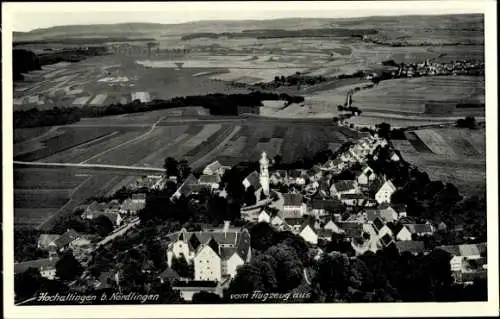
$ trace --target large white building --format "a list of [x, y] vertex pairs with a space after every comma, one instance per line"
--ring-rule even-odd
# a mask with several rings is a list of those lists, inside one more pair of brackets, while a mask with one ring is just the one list
[[186, 258], [187, 261], [194, 264], [194, 280], [219, 281], [229, 278], [233, 278], [236, 274], [237, 268], [250, 260], [251, 256], [250, 241], [250, 235], [247, 229], [229, 229], [228, 222], [223, 229], [209, 231], [187, 232], [185, 228], [170, 238], [172, 241], [167, 250], [168, 265], [171, 265], [172, 258]]

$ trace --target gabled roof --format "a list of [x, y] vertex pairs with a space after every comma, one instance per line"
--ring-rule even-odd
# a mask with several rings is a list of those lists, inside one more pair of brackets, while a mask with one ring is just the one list
[[204, 168], [206, 169], [208, 169], [214, 171], [220, 170], [218, 169], [225, 167], [217, 160], [209, 164]]
[[373, 223], [372, 223], [374, 227], [375, 231], [377, 231], [377, 232], [385, 226], [385, 224], [384, 220], [380, 217], [376, 217], [373, 221]]
[[248, 175], [248, 176], [244, 179], [248, 181], [250, 185], [254, 187], [256, 190], [260, 188], [260, 177], [258, 172], [254, 171]]
[[367, 197], [363, 194], [342, 194], [341, 197], [341, 199], [347, 200], [352, 199], [366, 199]]
[[284, 219], [287, 224], [291, 226], [302, 225], [303, 225], [304, 221], [304, 218], [302, 217], [294, 217], [290, 218], [286, 218]]
[[132, 194], [132, 200], [145, 200], [146, 198], [146, 194], [144, 193], [134, 193], [136, 194]]
[[30, 268], [35, 268], [39, 270], [42, 270], [55, 268], [55, 265], [59, 259], [60, 258], [54, 257], [52, 258], [46, 258], [34, 260], [27, 261], [19, 263], [14, 263], [14, 273], [17, 274], [22, 273], [29, 269]]
[[395, 243], [398, 250], [400, 253], [407, 252], [413, 253], [415, 254], [424, 252], [424, 242], [422, 241], [399, 241]]
[[159, 278], [171, 280], [177, 279], [180, 277], [178, 273], [172, 269], [170, 268], [168, 268], [162, 272], [158, 275]]
[[316, 230], [318, 237], [323, 238], [331, 238], [333, 234], [333, 231], [329, 229], [320, 229]]
[[76, 230], [70, 229], [67, 232], [62, 235], [54, 242], [58, 248], [61, 248], [66, 246], [79, 237], [80, 237], [80, 234], [75, 231]]
[[329, 200], [317, 199], [313, 199], [312, 202], [312, 208], [315, 209], [324, 209], [326, 210], [335, 208], [341, 206], [341, 204], [339, 201], [335, 200]]
[[390, 191], [395, 192], [397, 189], [392, 182], [393, 181], [388, 180], [380, 187], [379, 192], [380, 190], [380, 189], [385, 188], [389, 189]]
[[303, 197], [301, 194], [289, 193], [285, 193], [284, 195], [283, 193], [284, 202], [284, 206], [301, 206], [303, 203]]
[[220, 175], [201, 175], [199, 179], [199, 183], [212, 184], [218, 184], [221, 180], [219, 176]]
[[343, 230], [347, 238], [348, 237], [353, 238], [361, 235], [363, 231], [363, 226], [361, 223], [351, 222], [339, 222], [335, 224], [339, 227], [339, 228]]
[[447, 252], [454, 256], [461, 256], [465, 257], [478, 256], [486, 254], [487, 248], [487, 244], [485, 243], [481, 243], [477, 244], [454, 245], [437, 246], [436, 249], [442, 250]]
[[199, 193], [203, 191], [204, 190], [210, 191], [210, 185], [204, 184], [194, 184], [190, 185], [191, 194]]
[[222, 260], [226, 260], [232, 257], [235, 252], [236, 252], [236, 248], [234, 247], [220, 247], [220, 254], [219, 254]]
[[355, 185], [355, 181], [351, 180], [341, 180], [334, 183], [334, 186], [338, 193], [339, 192], [343, 192], [352, 190], [356, 188]]
[[61, 236], [58, 234], [41, 234], [38, 240], [38, 244], [42, 247], [46, 248], [50, 246], [51, 244], [54, 245], [55, 245], [55, 240], [56, 240]]
[[397, 216], [397, 212], [390, 206], [387, 206], [387, 207], [380, 209], [379, 212], [380, 216], [386, 220], [387, 221], [391, 221], [398, 217], [394, 217], [395, 213]]
[[431, 225], [429, 224], [406, 224], [404, 225], [412, 234], [425, 233], [432, 233], [433, 230]]
[[177, 190], [181, 195], [187, 196], [191, 195], [192, 191], [191, 186], [195, 184], [197, 184], [197, 180], [195, 176], [192, 174], [190, 174], [184, 181], [181, 185]]
[[380, 242], [382, 243], [384, 247], [387, 247], [392, 241], [393, 243], [393, 241], [392, 237], [388, 234], [385, 235], [381, 237], [383, 238], [380, 238]]

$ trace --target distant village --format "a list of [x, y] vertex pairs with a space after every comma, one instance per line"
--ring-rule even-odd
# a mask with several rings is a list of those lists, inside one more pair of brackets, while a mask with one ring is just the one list
[[[184, 301], [191, 301], [194, 294], [203, 291], [220, 295], [237, 274], [238, 268], [252, 260], [253, 252], [250, 233], [248, 227], [257, 223], [266, 223], [279, 232], [290, 232], [302, 238], [308, 245], [315, 259], [320, 259], [325, 254], [323, 247], [336, 238], [348, 243], [354, 251], [356, 256], [378, 251], [393, 245], [399, 253], [427, 254], [423, 239], [448, 226], [444, 222], [434, 225], [431, 221], [417, 222], [413, 217], [408, 215], [405, 206], [391, 203], [391, 197], [397, 188], [389, 178], [376, 172], [368, 163], [369, 156], [376, 158], [381, 147], [389, 149], [389, 159], [396, 163], [403, 160], [398, 152], [392, 149], [387, 140], [375, 134], [364, 136], [347, 147], [333, 159], [317, 164], [311, 169], [299, 169], [287, 170], [273, 169], [273, 161], [263, 152], [259, 161], [260, 169], [254, 171], [242, 180], [243, 189], [255, 191], [255, 204], [241, 207], [241, 218], [247, 223], [243, 226], [232, 225], [229, 221], [218, 227], [205, 226], [195, 231], [184, 228], [166, 235], [168, 243], [165, 251], [168, 267], [156, 277], [162, 282], [170, 280], [173, 289], [179, 290]], [[150, 190], [162, 189], [168, 181], [174, 181], [179, 186], [169, 201], [174, 201], [202, 192], [208, 192], [223, 198], [228, 197], [228, 191], [220, 186], [223, 175], [232, 168], [216, 161], [206, 166], [198, 178], [191, 174], [181, 181], [167, 174], [159, 176], [145, 176], [126, 187], [131, 193], [129, 198], [104, 202], [93, 201], [76, 209], [80, 219], [92, 222], [106, 217], [114, 228], [107, 236], [98, 237], [68, 229], [62, 234], [41, 234], [38, 240], [38, 248], [49, 252], [49, 257], [36, 260], [15, 263], [15, 274], [20, 274], [30, 268], [36, 268], [43, 278], [52, 279], [57, 277], [56, 264], [63, 254], [69, 251], [84, 268], [89, 263], [95, 251], [129, 232], [133, 232], [140, 222], [138, 214], [147, 205], [147, 195]], [[466, 285], [472, 283], [475, 278], [486, 276], [486, 243], [434, 247], [451, 254], [450, 266], [456, 283]], [[94, 289], [104, 288], [120, 280], [116, 274], [106, 272], [91, 281]], [[181, 259], [194, 268], [189, 277], [172, 269], [172, 262]], [[426, 65], [421, 67], [438, 73], [440, 68]], [[349, 168], [355, 173], [347, 177], [340, 174]]]

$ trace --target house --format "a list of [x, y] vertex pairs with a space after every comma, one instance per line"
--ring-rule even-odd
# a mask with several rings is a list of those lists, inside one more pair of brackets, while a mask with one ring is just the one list
[[320, 229], [316, 230], [316, 233], [319, 241], [320, 240], [331, 241], [332, 236], [334, 232], [332, 230], [323, 228], [324, 229]]
[[333, 220], [329, 220], [323, 227], [323, 229], [331, 231], [334, 233], [342, 233], [343, 231], [343, 230], [339, 228], [335, 222]]
[[385, 234], [385, 235], [379, 238], [379, 241], [383, 249], [394, 243], [393, 239], [389, 234]]
[[424, 242], [422, 241], [413, 241], [409, 240], [411, 241], [399, 241], [395, 243], [398, 251], [401, 254], [405, 252], [408, 252], [414, 255], [417, 255], [424, 252]]
[[188, 262], [194, 262], [195, 280], [199, 280], [220, 281], [225, 278], [235, 276], [237, 267], [250, 260], [251, 255], [250, 242], [250, 234], [247, 229], [237, 230], [229, 229], [229, 223], [226, 222], [223, 229], [208, 231], [188, 232], [184, 229], [170, 237], [171, 241], [167, 250], [167, 255], [171, 264], [171, 257], [182, 258], [186, 258]]
[[330, 189], [330, 193], [332, 197], [335, 197], [340, 198], [341, 195], [348, 194], [355, 194], [359, 192], [356, 181], [348, 180], [342, 180], [335, 182], [331, 185]]
[[[472, 260], [478, 261], [486, 257], [487, 249], [487, 243], [480, 243], [477, 244], [451, 245], [435, 247], [435, 249], [444, 251], [450, 254], [450, 268], [452, 272], [456, 282], [463, 282], [463, 275], [466, 273], [470, 273], [470, 267], [468, 266]], [[481, 266], [482, 270], [486, 270], [487, 267], [485, 263]]]
[[283, 215], [286, 216], [297, 216], [301, 217], [302, 216], [306, 213], [307, 209], [307, 207], [303, 200], [303, 196], [300, 194], [290, 193], [286, 193], [282, 195], [284, 200], [283, 207]]
[[412, 239], [412, 234], [410, 230], [408, 228], [403, 226], [399, 232], [397, 233], [396, 238], [399, 241], [411, 241]]
[[67, 230], [67, 231], [54, 241], [54, 243], [57, 249], [57, 251], [61, 252], [65, 250], [69, 247], [71, 243], [79, 238], [80, 238], [80, 234], [75, 231], [75, 230], [71, 229]]
[[400, 161], [401, 158], [400, 157], [395, 151], [391, 149], [389, 152], [389, 158], [393, 161], [398, 162], [396, 161]]
[[264, 210], [262, 210], [259, 214], [257, 220], [260, 224], [260, 222], [270, 223], [271, 219], [270, 215]]
[[37, 248], [46, 250], [50, 252], [56, 251], [57, 249], [55, 242], [60, 236], [61, 235], [55, 234], [41, 234], [37, 242]]
[[406, 205], [402, 204], [391, 204], [391, 206], [397, 214], [397, 219], [404, 218], [402, 217], [407, 217]]
[[344, 205], [351, 206], [365, 206], [365, 204], [369, 202], [368, 198], [365, 195], [356, 193], [357, 194], [344, 194], [340, 195], [340, 200]]
[[329, 215], [336, 208], [342, 205], [341, 204], [338, 200], [329, 200], [317, 199], [313, 199], [311, 205], [311, 212], [314, 216], [318, 218]]
[[159, 274], [157, 278], [159, 279], [162, 284], [166, 282], [171, 282], [176, 280], [180, 278], [179, 274], [177, 272], [170, 268], [166, 268], [164, 271]]
[[198, 183], [197, 179], [196, 178], [193, 174], [190, 174], [184, 181], [181, 185], [171, 197], [170, 199], [173, 200], [179, 199], [182, 196], [187, 197], [191, 195], [192, 191], [191, 186]]
[[220, 176], [224, 175], [225, 171], [231, 168], [223, 165], [218, 161], [217, 160], [209, 164], [203, 169], [202, 174], [205, 175], [216, 175]]
[[83, 213], [81, 217], [84, 219], [95, 219], [101, 216], [103, 216], [109, 219], [112, 223], [114, 227], [116, 227], [120, 226], [123, 219], [121, 216], [120, 212], [116, 210], [108, 210], [106, 211], [87, 211]]
[[389, 180], [387, 180], [377, 192], [375, 195], [375, 199], [379, 204], [386, 203], [390, 203], [392, 194], [397, 190], [393, 183]]
[[261, 188], [259, 172], [254, 171], [248, 175], [242, 182], [245, 189], [246, 190], [251, 186], [253, 186], [254, 190], [257, 190]]
[[362, 186], [367, 186], [372, 182], [377, 179], [377, 176], [373, 170], [370, 166], [366, 165], [363, 169], [357, 176], [357, 183]]
[[378, 208], [380, 208], [378, 210], [379, 216], [383, 218], [386, 222], [392, 222], [398, 219], [398, 214], [394, 208], [386, 203], [382, 203]]
[[374, 229], [377, 233], [385, 226], [385, 221], [379, 216], [378, 216], [371, 223]]
[[123, 201], [120, 207], [120, 210], [130, 215], [136, 215], [140, 210], [144, 209], [146, 205], [145, 194], [141, 194], [144, 195], [144, 201], [141, 196], [134, 197], [134, 195], [141, 195], [139, 194], [133, 194], [133, 198], [128, 198]]
[[14, 263], [14, 273], [15, 275], [23, 273], [30, 268], [34, 268], [37, 269], [42, 277], [52, 280], [56, 278], [56, 264], [59, 258], [55, 257], [46, 258], [28, 261], [18, 263]]
[[362, 235], [363, 231], [363, 224], [355, 222], [341, 222], [337, 223], [338, 227], [342, 230], [345, 235], [346, 239], [351, 240]]
[[285, 222], [284, 221], [280, 216], [276, 215], [271, 220], [271, 225], [276, 228], [280, 228]]
[[215, 174], [213, 175], [201, 175], [198, 181], [198, 184], [201, 185], [205, 185], [210, 187], [212, 189], [210, 190], [215, 190], [219, 188], [219, 184], [221, 181], [221, 179], [219, 175]]
[[427, 224], [405, 224], [404, 227], [405, 228], [412, 234], [414, 234], [420, 236], [431, 236], [434, 234], [435, 230], [433, 226], [429, 223], [425, 223]]
[[270, 178], [270, 183], [274, 185], [281, 184], [279, 183], [284, 183], [287, 177], [287, 172], [284, 170], [277, 170], [273, 172], [272, 171]]
[[284, 218], [285, 224], [289, 227], [291, 231], [297, 234], [299, 233], [304, 223], [305, 219], [302, 217], [292, 217], [288, 218]]
[[318, 236], [313, 226], [312, 227], [310, 223], [306, 223], [305, 222], [299, 231], [299, 236], [301, 237], [307, 242], [314, 245], [317, 245], [318, 241]]
[[386, 225], [383, 225], [377, 232], [378, 238], [381, 238], [387, 235], [391, 237], [391, 238], [393, 237], [393, 233], [391, 229]]

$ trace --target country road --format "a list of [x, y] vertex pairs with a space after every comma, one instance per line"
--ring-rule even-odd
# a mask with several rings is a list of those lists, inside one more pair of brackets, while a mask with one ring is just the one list
[[165, 172], [163, 168], [148, 167], [132, 166], [110, 165], [102, 164], [93, 164], [71, 163], [53, 163], [37, 162], [33, 162], [13, 161], [14, 165], [24, 166], [45, 167], [52, 167], [56, 168], [58, 167], [65, 168], [63, 167], [86, 168], [94, 169], [113, 170], [120, 170], [137, 172], [152, 173], [160, 173]]
[[107, 153], [124, 146], [133, 143], [137, 141], [139, 141], [147, 136], [152, 133], [157, 126], [163, 119], [164, 118], [159, 118], [150, 128], [150, 129], [143, 134], [133, 139], [124, 142], [120, 144], [110, 148], [104, 151], [94, 155], [87, 159], [81, 162], [80, 164], [84, 164]]

